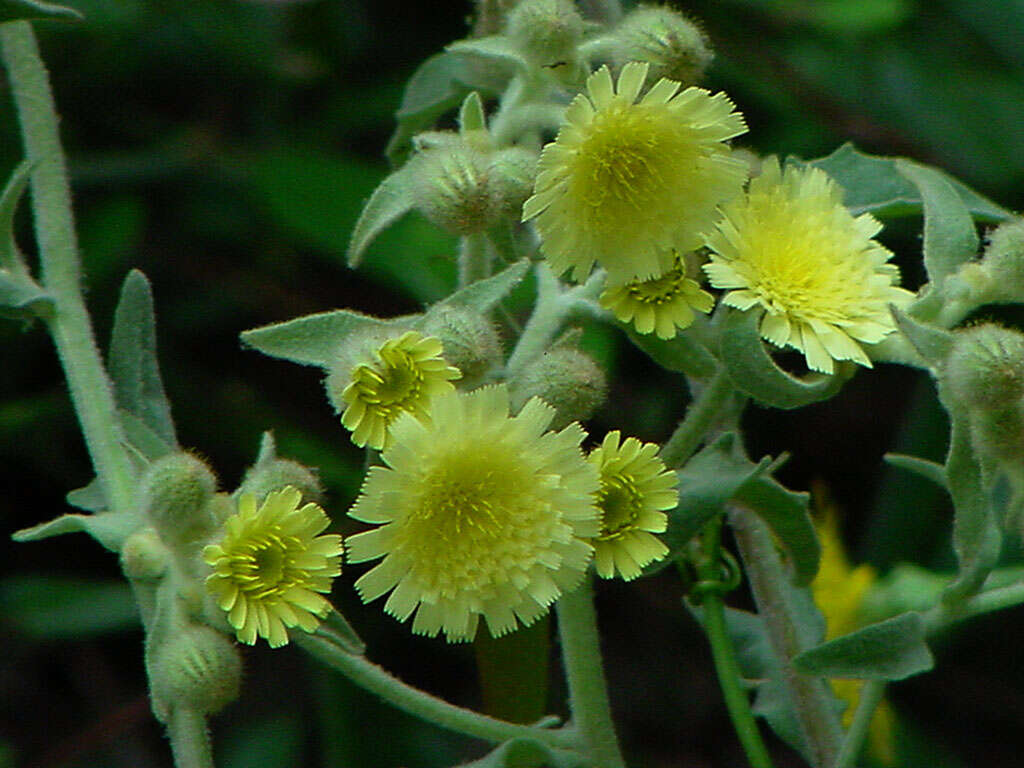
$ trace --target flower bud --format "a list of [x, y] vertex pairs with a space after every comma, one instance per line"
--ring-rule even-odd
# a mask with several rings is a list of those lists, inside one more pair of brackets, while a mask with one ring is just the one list
[[524, 58], [534, 66], [552, 68], [568, 65], [574, 65], [578, 58], [576, 48], [583, 39], [584, 23], [572, 0], [523, 0], [508, 16], [506, 33]]
[[494, 326], [486, 317], [470, 309], [457, 306], [443, 306], [429, 312], [423, 323], [423, 332], [442, 341], [444, 360], [462, 372], [462, 382], [464, 386], [472, 386], [492, 368], [500, 363], [502, 358], [501, 342]]
[[1000, 225], [990, 233], [981, 264], [990, 276], [994, 290], [998, 293], [997, 300], [1010, 301], [1024, 301], [1024, 219], [1018, 218]]
[[416, 159], [416, 182], [414, 188], [415, 207], [432, 223], [454, 234], [465, 235], [483, 231], [495, 223], [498, 213], [489, 184], [489, 160], [486, 154], [473, 149], [465, 141], [425, 151]]
[[641, 5], [626, 16], [614, 33], [617, 40], [615, 59], [617, 65], [621, 66], [630, 61], [649, 62], [648, 81], [654, 82], [663, 77], [677, 81], [686, 86], [698, 83], [714, 56], [706, 36], [699, 26], [669, 7]]
[[569, 346], [552, 349], [530, 362], [508, 382], [512, 409], [517, 412], [532, 396], [538, 396], [557, 410], [550, 429], [559, 429], [574, 421], [586, 420], [604, 403], [607, 393], [607, 381], [604, 373], [591, 357]]
[[216, 491], [217, 478], [205, 463], [193, 455], [185, 452], [179, 452], [162, 457], [151, 464], [142, 480], [142, 489], [144, 509], [163, 541], [172, 547], [194, 544], [216, 528], [216, 522], [211, 514], [207, 503]]
[[161, 541], [156, 531], [149, 526], [132, 534], [125, 540], [120, 553], [122, 571], [128, 579], [136, 581], [154, 581], [163, 576], [167, 569], [172, 555]]
[[189, 625], [183, 630], [159, 644], [153, 649], [148, 666], [154, 709], [159, 719], [166, 720], [172, 710], [180, 708], [206, 715], [215, 713], [238, 697], [242, 668], [240, 656], [234, 644], [223, 635], [208, 627], [200, 625]]
[[323, 488], [314, 471], [293, 460], [280, 458], [274, 458], [257, 464], [247, 471], [242, 483], [234, 494], [237, 499], [246, 493], [256, 497], [258, 503], [262, 503], [268, 493], [291, 485], [300, 491], [304, 502], [322, 503], [323, 499]]
[[501, 217], [516, 221], [521, 220], [523, 203], [532, 195], [537, 172], [538, 154], [523, 147], [510, 147], [494, 154], [489, 171], [492, 195], [496, 209]]

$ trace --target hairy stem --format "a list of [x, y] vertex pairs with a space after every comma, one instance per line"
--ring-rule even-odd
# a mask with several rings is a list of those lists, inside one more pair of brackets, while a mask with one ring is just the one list
[[458, 287], [463, 287], [490, 276], [491, 270], [489, 247], [486, 234], [475, 233], [461, 237], [458, 261]]
[[593, 588], [588, 577], [576, 590], [562, 596], [557, 603], [558, 621], [573, 724], [584, 742], [596, 768], [624, 768], [625, 764], [619, 747], [611, 714], [593, 602]]
[[212, 749], [204, 715], [192, 710], [180, 708], [176, 708], [171, 712], [167, 725], [167, 729], [170, 739], [176, 768], [214, 768]]
[[682, 467], [697, 449], [706, 436], [709, 428], [720, 416], [729, 399], [735, 394], [735, 389], [724, 370], [720, 369], [711, 379], [690, 405], [684, 418], [662, 448], [660, 455], [668, 468]]
[[868, 734], [870, 724], [877, 708], [882, 699], [886, 684], [885, 680], [868, 680], [861, 688], [856, 710], [850, 727], [846, 734], [835, 762], [834, 768], [854, 768], [858, 757], [863, 748], [863, 744]]
[[55, 302], [55, 313], [47, 322], [66, 376], [70, 392], [90, 455], [111, 507], [117, 510], [126, 509], [131, 504], [134, 481], [132, 467], [122, 444], [113, 393], [96, 345], [89, 316], [81, 294], [79, 261], [65, 160], [58, 133], [58, 121], [47, 72], [40, 58], [34, 34], [28, 22], [19, 21], [0, 25], [0, 46], [17, 109], [26, 156], [32, 167], [31, 179], [32, 205], [41, 265], [41, 282]]

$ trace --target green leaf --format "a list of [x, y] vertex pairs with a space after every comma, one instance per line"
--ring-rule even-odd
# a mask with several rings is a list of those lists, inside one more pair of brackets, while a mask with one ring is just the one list
[[935, 462], [918, 457], [896, 453], [887, 453], [883, 457], [886, 462], [895, 467], [899, 468], [926, 479], [948, 490], [948, 484], [945, 467]]
[[922, 358], [933, 368], [940, 366], [947, 358], [952, 348], [954, 339], [953, 334], [946, 330], [919, 322], [895, 307], [891, 307], [891, 311], [896, 324], [899, 329]]
[[781, 409], [794, 409], [827, 399], [836, 394], [852, 373], [854, 364], [839, 363], [840, 372], [832, 375], [813, 373], [801, 378], [787, 372], [779, 367], [765, 349], [758, 330], [761, 314], [757, 312], [740, 312], [730, 310], [725, 319], [720, 340], [722, 361], [731, 380], [736, 387], [761, 403]]
[[124, 439], [137, 453], [142, 460], [146, 464], [177, 450], [177, 446], [166, 441], [163, 436], [156, 433], [149, 424], [134, 414], [124, 410], [119, 410], [118, 415]]
[[156, 332], [152, 293], [149, 282], [141, 271], [132, 270], [125, 280], [115, 315], [108, 357], [108, 369], [113, 382], [116, 401], [120, 409], [135, 417], [172, 450], [178, 446], [169, 404], [160, 375], [156, 344]]
[[0, 608], [6, 624], [28, 635], [41, 639], [81, 639], [139, 627], [138, 611], [129, 585], [123, 581], [100, 582], [49, 576], [24, 576], [7, 579], [0, 583]]
[[493, 276], [475, 282], [459, 290], [433, 307], [428, 312], [444, 307], [456, 307], [468, 309], [486, 315], [522, 281], [529, 267], [529, 261], [523, 260], [509, 266]]
[[90, 483], [81, 488], [73, 490], [66, 495], [66, 500], [70, 505], [89, 512], [100, 512], [110, 508], [100, 479], [96, 476]]
[[[845, 189], [844, 203], [855, 215], [870, 212], [880, 217], [909, 215], [920, 211], [923, 203], [919, 190], [896, 169], [897, 158], [875, 156], [860, 152], [850, 143], [845, 143], [830, 155], [809, 162], [809, 164], [823, 169]], [[996, 223], [1012, 218], [1012, 213], [977, 193], [955, 179], [947, 178], [975, 220], [985, 223]]]
[[345, 617], [334, 608], [316, 629], [316, 633], [323, 636], [348, 653], [355, 655], [361, 655], [365, 653], [365, 644]]
[[582, 768], [592, 765], [591, 759], [577, 753], [548, 746], [539, 740], [526, 737], [521, 737], [504, 742], [483, 758], [462, 764], [458, 768]]
[[340, 347], [350, 335], [370, 330], [393, 327], [403, 320], [382, 320], [347, 310], [336, 310], [300, 317], [292, 320], [242, 332], [240, 336], [243, 344], [270, 356], [284, 359], [301, 364], [329, 368], [336, 358]]
[[809, 510], [810, 497], [808, 493], [789, 491], [767, 473], [753, 477], [739, 489], [736, 498], [747, 505], [770, 527], [778, 542], [782, 545], [793, 568], [795, 584], [802, 586], [809, 584], [817, 573], [821, 555], [821, 548]]
[[55, 311], [54, 301], [51, 295], [45, 291], [27, 275], [0, 269], [0, 317], [29, 320], [39, 318], [52, 317]]
[[466, 96], [460, 107], [458, 119], [459, 131], [462, 137], [486, 130], [486, 120], [482, 103], [478, 93], [473, 91]]
[[348, 265], [353, 268], [358, 266], [367, 247], [378, 234], [392, 223], [412, 209], [414, 202], [414, 188], [416, 163], [409, 163], [386, 177], [374, 191], [363, 209], [352, 231], [347, 254]]
[[930, 670], [934, 665], [934, 660], [925, 642], [925, 626], [919, 613], [909, 612], [862, 628], [844, 636], [834, 639], [802, 653], [794, 658], [794, 665], [806, 674], [837, 678], [899, 680]]
[[21, 198], [28, 184], [32, 166], [28, 161], [23, 161], [14, 170], [0, 197], [0, 269], [27, 276], [27, 271], [22, 260], [14, 239], [14, 217]]
[[979, 240], [973, 219], [964, 202], [951, 182], [937, 170], [904, 160], [897, 160], [895, 164], [899, 173], [910, 181], [919, 189], [924, 209], [924, 240], [923, 249], [925, 266], [930, 281], [940, 289], [946, 277], [956, 271], [960, 265], [975, 258], [978, 252]]
[[400, 107], [396, 113], [397, 127], [388, 144], [386, 155], [394, 166], [402, 164], [410, 151], [410, 140], [416, 134], [432, 126], [441, 115], [459, 105], [468, 93], [475, 90], [485, 97], [500, 94], [511, 77], [513, 70], [512, 66], [497, 66], [474, 57], [446, 50], [429, 58], [423, 62], [407, 83]]
[[659, 339], [653, 334], [638, 334], [631, 325], [620, 324], [633, 344], [653, 359], [657, 364], [670, 371], [680, 372], [697, 379], [709, 379], [717, 371], [717, 363], [713, 355], [701, 344], [685, 331], [678, 333], [670, 340]]
[[42, 19], [72, 21], [80, 21], [85, 17], [75, 9], [39, 0], [0, 0], [0, 23], [23, 19]]
[[18, 542], [36, 541], [68, 533], [83, 532], [88, 534], [110, 551], [119, 552], [125, 539], [142, 525], [140, 518], [132, 512], [102, 512], [97, 514], [88, 515], [76, 514], [66, 514], [45, 523], [17, 531], [12, 535], [12, 539]]

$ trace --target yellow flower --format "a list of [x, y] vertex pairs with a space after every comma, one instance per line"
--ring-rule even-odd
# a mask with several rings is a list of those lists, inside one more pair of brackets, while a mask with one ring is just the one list
[[658, 337], [666, 340], [674, 337], [679, 329], [690, 327], [694, 319], [694, 309], [706, 313], [713, 307], [714, 299], [709, 293], [701, 289], [697, 282], [687, 277], [684, 262], [676, 255], [674, 266], [660, 276], [644, 280], [634, 280], [623, 285], [609, 287], [604, 290], [599, 299], [601, 306], [612, 311], [619, 320], [625, 323], [632, 322], [639, 333], [644, 334], [655, 332]]
[[258, 636], [266, 638], [272, 648], [288, 643], [287, 627], [297, 627], [312, 633], [331, 609], [330, 603], [318, 593], [330, 593], [332, 579], [340, 574], [343, 545], [340, 534], [319, 535], [331, 521], [315, 502], [299, 506], [302, 499], [299, 490], [289, 486], [270, 493], [258, 508], [255, 495], [243, 494], [238, 503], [238, 512], [224, 520], [224, 537], [217, 543], [205, 546], [202, 559], [214, 570], [206, 579], [206, 587], [224, 612], [240, 641], [252, 645]]
[[820, 168], [788, 166], [783, 171], [774, 157], [763, 162], [761, 175], [752, 180], [747, 195], [722, 207], [724, 216], [716, 231], [705, 239], [713, 251], [711, 263], [703, 265], [713, 287], [727, 289], [723, 303], [744, 311], [760, 305], [767, 311], [760, 325], [761, 336], [779, 347], [790, 346], [804, 353], [809, 369], [832, 374], [835, 360], [852, 360], [870, 368], [871, 362], [858, 342], [877, 343], [896, 329], [887, 305], [906, 305], [914, 295], [898, 286], [899, 268], [887, 262], [893, 254], [873, 239], [882, 225], [868, 213], [854, 218], [842, 204], [842, 189]]
[[439, 339], [410, 330], [399, 337], [390, 339], [372, 351], [368, 359], [348, 371], [337, 372], [345, 384], [342, 389], [334, 380], [334, 372], [328, 380], [328, 390], [341, 389], [339, 409], [343, 403], [342, 424], [352, 431], [352, 440], [357, 445], [381, 449], [389, 443], [389, 426], [399, 414], [409, 412], [421, 419], [427, 418], [431, 398], [454, 389], [451, 381], [461, 377], [460, 371], [446, 362], [442, 356], [443, 346]]
[[606, 435], [601, 445], [590, 453], [587, 460], [599, 469], [600, 489], [597, 496], [602, 513], [601, 533], [592, 541], [595, 551], [595, 567], [599, 576], [612, 579], [617, 573], [626, 581], [636, 578], [647, 564], [662, 559], [670, 550], [653, 534], [665, 532], [667, 525], [667, 515], [662, 511], [674, 508], [678, 501], [676, 473], [666, 470], [664, 463], [657, 457], [658, 445], [643, 442], [631, 437], [620, 443], [620, 431], [613, 431]]
[[450, 642], [473, 639], [481, 615], [495, 638], [543, 616], [561, 593], [575, 587], [582, 578], [594, 551], [582, 538], [598, 535], [600, 523], [594, 495], [598, 488], [597, 470], [586, 461], [579, 447], [586, 433], [575, 422], [559, 432], [546, 432], [555, 410], [535, 397], [510, 418], [508, 394], [504, 386], [489, 386], [471, 392], [440, 395], [433, 401], [429, 423], [404, 414], [392, 425], [392, 443], [381, 453], [386, 466], [372, 466], [350, 516], [380, 526], [348, 538], [350, 562], [384, 559], [354, 584], [365, 603], [391, 592], [383, 609], [403, 622], [415, 612], [412, 631], [434, 637], [442, 630]]
[[[864, 597], [878, 576], [870, 565], [864, 563], [852, 569], [844, 551], [834, 510], [826, 504], [823, 517], [816, 523], [822, 547], [822, 554], [818, 573], [811, 586], [813, 596], [826, 621], [826, 641], [854, 632], [861, 624], [858, 615]], [[868, 744], [872, 756], [882, 765], [891, 766], [896, 764], [895, 746], [895, 713], [884, 699], [876, 710], [869, 727]], [[836, 696], [847, 705], [842, 720], [845, 729], [851, 725], [864, 681], [852, 679], [832, 679], [830, 683]]]
[[606, 271], [612, 284], [656, 277], [672, 266], [671, 249], [691, 250], [701, 244], [700, 234], [714, 226], [717, 205], [741, 192], [748, 166], [731, 156], [725, 141], [746, 131], [744, 120], [728, 97], [691, 86], [679, 93], [680, 83], [662, 78], [638, 103], [637, 99], [648, 70], [648, 64], [633, 62], [624, 65], [615, 88], [608, 68], [604, 66], [587, 79], [587, 95], [578, 94], [566, 110], [565, 121], [556, 138], [542, 150], [533, 196], [524, 203], [522, 221], [536, 218], [543, 252], [557, 275], [571, 268], [577, 281], [585, 278], [596, 260]]

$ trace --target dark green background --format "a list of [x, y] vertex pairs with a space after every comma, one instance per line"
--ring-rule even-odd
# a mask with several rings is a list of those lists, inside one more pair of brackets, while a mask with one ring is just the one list
[[[182, 441], [208, 458], [230, 490], [255, 455], [261, 430], [274, 429], [282, 453], [320, 468], [338, 530], [358, 489], [362, 460], [322, 397], [319, 373], [241, 350], [236, 335], [245, 328], [340, 306], [383, 315], [406, 313], [443, 296], [452, 283], [452, 240], [412, 215], [379, 239], [358, 275], [343, 266], [348, 234], [364, 200], [387, 171], [382, 155], [405, 80], [422, 60], [465, 32], [469, 3], [332, 0], [310, 2], [70, 0], [87, 17], [85, 23], [37, 25], [63, 118], [62, 129], [70, 159], [90, 303], [100, 340], [106, 338], [120, 281], [130, 267], [142, 268], [154, 284], [165, 379]], [[752, 128], [743, 143], [758, 151], [816, 157], [851, 139], [866, 151], [909, 156], [942, 166], [1010, 209], [1024, 208], [1024, 3], [1019, 0], [707, 0], [678, 6], [703, 21], [720, 54], [706, 84], [730, 92]], [[169, 751], [146, 707], [140, 641], [113, 557], [83, 536], [29, 544], [0, 543], [0, 766], [169, 766]], [[903, 560], [948, 567], [948, 504], [924, 483], [882, 468], [881, 453], [901, 449], [940, 459], [947, 430], [926, 379], [883, 365], [859, 375], [835, 400], [794, 414], [754, 409], [747, 418], [751, 453], [793, 453], [780, 477], [796, 489], [822, 479], [847, 515], [845, 528], [857, 556], [884, 568]], [[290, 649], [273, 653], [262, 647], [246, 652], [247, 678], [242, 699], [214, 722], [222, 766], [442, 766], [482, 755], [482, 746], [397, 715]], [[669, 573], [636, 585], [603, 584], [600, 602], [616, 714], [635, 766], [733, 766], [743, 764], [713, 680], [704, 640], [679, 605], [679, 587]], [[907, 766], [1018, 766], [1024, 720], [1024, 672], [1019, 661], [1020, 611], [975, 621], [938, 647], [939, 671], [894, 688]], [[43, 332], [4, 321], [0, 328], [0, 520], [5, 534], [68, 511], [62, 497], [92, 474], [49, 342]], [[349, 585], [364, 568], [352, 566], [340, 580], [334, 596], [370, 643], [371, 655], [407, 679], [462, 703], [479, 700], [471, 649], [413, 637], [375, 606], [358, 606]], [[641, 355], [604, 328], [587, 328], [585, 346], [613, 369], [612, 403], [587, 425], [597, 437], [613, 427], [649, 439], [664, 439], [687, 401], [679, 379], [653, 370]], [[885, 235], [913, 288], [921, 281], [917, 220], [890, 224]], [[0, 108], [0, 174], [21, 160], [5, 81]], [[800, 764], [786, 748], [773, 742], [781, 765]], [[556, 677], [550, 707], [565, 711]], [[31, 233], [25, 216], [20, 242], [31, 251]]]

